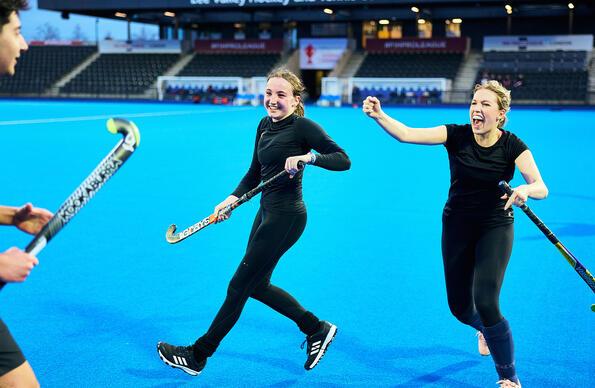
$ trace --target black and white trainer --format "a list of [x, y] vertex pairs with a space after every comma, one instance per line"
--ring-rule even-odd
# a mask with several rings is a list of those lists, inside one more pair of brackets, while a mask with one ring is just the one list
[[304, 366], [305, 370], [310, 370], [315, 367], [324, 355], [328, 347], [333, 340], [337, 332], [337, 327], [333, 324], [327, 321], [321, 321], [321, 327], [319, 331], [307, 337], [302, 346], [307, 342], [307, 360]]
[[157, 345], [157, 351], [162, 361], [173, 368], [178, 368], [193, 376], [199, 375], [206, 364], [206, 359], [200, 362], [195, 360], [192, 346], [174, 346], [160, 341]]

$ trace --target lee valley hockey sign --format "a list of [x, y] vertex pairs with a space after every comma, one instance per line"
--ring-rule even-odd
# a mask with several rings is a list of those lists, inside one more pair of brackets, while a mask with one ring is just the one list
[[324, 7], [327, 6], [346, 6], [383, 5], [411, 4], [410, 0], [87, 0], [83, 1], [67, 0], [38, 0], [38, 5], [40, 9], [67, 11], [96, 10], [115, 9], [121, 10], [156, 9], [168, 9], [175, 10], [180, 9], [203, 8], [224, 8], [228, 9], [237, 8], [262, 8], [314, 6]]
[[319, 5], [321, 6], [326, 5], [345, 5], [352, 4], [350, 5], [365, 4], [389, 4], [394, 3], [394, 1], [386, 0], [189, 0], [190, 5], [199, 6], [236, 6], [240, 7], [249, 6], [282, 6]]
[[[127, 10], [152, 9], [164, 9], [177, 10], [199, 8], [223, 8], [227, 9], [240, 8], [256, 8], [295, 7], [314, 6], [323, 7], [342, 6], [385, 5], [410, 4], [410, 0], [141, 0], [87, 0], [83, 1], [77, 0], [36, 0], [40, 9], [46, 9], [63, 11], [100, 10], [108, 9]], [[443, 0], [432, 0], [435, 1], [445, 1]], [[464, 1], [474, 1], [472, 0], [461, 0]]]

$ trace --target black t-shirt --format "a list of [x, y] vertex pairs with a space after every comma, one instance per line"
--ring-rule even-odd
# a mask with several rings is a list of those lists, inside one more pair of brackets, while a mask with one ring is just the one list
[[476, 143], [470, 124], [462, 125], [448, 124], [447, 129], [447, 139], [444, 145], [448, 153], [451, 175], [449, 194], [445, 210], [468, 211], [483, 213], [491, 213], [502, 209], [506, 201], [499, 198], [503, 195], [498, 185], [501, 180], [508, 182], [513, 178], [516, 158], [528, 148], [524, 142], [515, 135], [502, 129], [502, 135], [495, 144], [489, 147], [483, 147]]
[[[278, 122], [273, 122], [268, 116], [263, 118], [258, 125], [252, 161], [248, 171], [232, 194], [239, 197], [257, 186], [261, 181], [265, 181], [284, 169], [286, 159], [291, 156], [304, 155], [313, 149], [318, 153], [314, 165], [330, 170], [340, 171], [350, 169], [350, 161], [345, 151], [334, 142], [319, 125], [308, 119], [294, 114]], [[292, 180], [287, 177], [282, 178], [263, 190], [260, 204], [267, 210], [282, 213], [289, 213], [304, 212], [305, 208], [302, 198], [302, 181], [303, 171], [299, 171]]]

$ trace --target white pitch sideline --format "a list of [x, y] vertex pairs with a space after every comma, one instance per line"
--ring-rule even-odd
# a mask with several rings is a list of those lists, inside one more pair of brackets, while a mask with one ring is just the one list
[[[190, 115], [198, 115], [222, 112], [219, 108], [218, 110], [206, 110], [200, 111], [196, 110], [176, 111], [155, 112], [139, 113], [133, 113], [113, 114], [88, 116], [68, 117], [48, 118], [38, 119], [20, 120], [0, 121], [0, 126], [7, 126], [24, 125], [69, 122], [104, 120], [114, 117], [132, 118], [137, 117], [152, 117], [167, 116]], [[226, 111], [227, 114], [235, 111], [242, 111], [254, 109], [256, 107], [241, 107]]]

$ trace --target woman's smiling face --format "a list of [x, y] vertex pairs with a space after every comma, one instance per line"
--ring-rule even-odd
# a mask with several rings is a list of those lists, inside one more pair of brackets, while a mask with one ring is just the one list
[[264, 99], [264, 105], [267, 112], [274, 122], [282, 120], [292, 114], [293, 114], [299, 103], [300, 96], [294, 96], [293, 89], [290, 83], [282, 77], [273, 77], [268, 80], [266, 87]]

